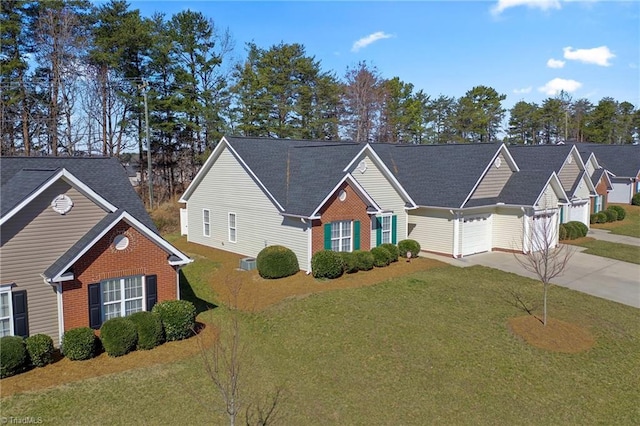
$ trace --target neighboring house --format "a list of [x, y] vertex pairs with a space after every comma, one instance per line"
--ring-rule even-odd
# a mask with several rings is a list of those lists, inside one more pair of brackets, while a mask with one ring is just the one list
[[526, 251], [540, 249], [531, 245], [531, 236], [542, 223], [555, 230], [551, 243], [557, 243], [558, 201], [567, 197], [555, 172], [521, 172], [505, 145], [486, 144], [466, 145], [419, 145], [355, 144], [351, 143], [254, 138], [223, 137], [180, 200], [187, 205], [181, 213], [181, 229], [190, 241], [249, 256], [255, 256], [267, 245], [283, 245], [295, 251], [302, 269], [309, 271], [311, 256], [321, 249], [348, 251], [371, 248], [386, 242], [396, 243], [405, 238], [417, 239], [425, 251], [443, 253], [456, 257], [492, 250]]
[[581, 152], [585, 154], [594, 154], [599, 166], [607, 170], [609, 173], [610, 182], [612, 187], [608, 195], [608, 202], [615, 203], [630, 204], [634, 194], [640, 192], [640, 145], [615, 145], [593, 144], [580, 144], [579, 147]]
[[591, 152], [582, 148], [578, 144], [577, 146], [579, 151], [583, 159], [587, 158], [584, 162], [587, 174], [590, 175], [592, 183], [596, 191], [596, 196], [592, 198], [591, 213], [597, 213], [606, 209], [608, 204], [608, 194], [613, 188], [610, 178], [610, 173], [600, 166], [595, 155]]
[[578, 221], [590, 226], [590, 214], [591, 198], [596, 196], [596, 190], [592, 182], [591, 175], [586, 169], [577, 147], [573, 145], [557, 144], [559, 145], [517, 146], [510, 146], [509, 149], [517, 163], [523, 171], [531, 172], [535, 171], [544, 175], [555, 173], [560, 181], [566, 197], [559, 200], [560, 208], [560, 223], [566, 223], [570, 221]]
[[17, 335], [24, 336], [41, 333], [48, 334], [58, 345], [64, 331], [85, 325], [97, 329], [107, 319], [149, 309], [157, 302], [179, 298], [178, 269], [191, 260], [161, 237], [132, 187], [122, 166], [116, 158], [25, 157], [5, 157], [1, 160], [0, 271], [0, 335]]

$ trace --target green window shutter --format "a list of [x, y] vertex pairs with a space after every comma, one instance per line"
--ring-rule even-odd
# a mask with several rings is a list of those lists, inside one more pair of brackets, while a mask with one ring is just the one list
[[354, 221], [353, 230], [354, 233], [353, 238], [353, 249], [355, 250], [359, 250], [360, 248], [360, 221]]
[[391, 233], [392, 243], [395, 244], [397, 243], [397, 215], [393, 215], [392, 218], [392, 224]]
[[332, 230], [331, 223], [328, 223], [324, 225], [324, 248], [327, 250], [331, 250], [332, 246], [331, 241], [331, 236]]
[[564, 223], [563, 219], [564, 215], [564, 206], [561, 206], [560, 211], [560, 223]]
[[376, 246], [379, 246], [382, 242], [382, 220], [379, 216], [375, 218], [376, 224]]

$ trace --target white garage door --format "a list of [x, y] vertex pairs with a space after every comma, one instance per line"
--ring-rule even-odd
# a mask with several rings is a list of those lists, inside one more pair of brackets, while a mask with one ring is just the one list
[[578, 221], [583, 223], [589, 227], [589, 203], [582, 203], [584, 204], [569, 205], [569, 221]]
[[613, 203], [622, 203], [626, 204], [630, 203], [631, 191], [631, 182], [627, 183], [612, 183], [613, 189], [609, 192], [608, 197], [608, 202]]
[[557, 242], [557, 232], [555, 224], [555, 214], [537, 214], [532, 218], [531, 235], [531, 248], [534, 252], [539, 251], [547, 247], [554, 247]]
[[461, 253], [463, 256], [483, 252], [489, 251], [491, 247], [491, 237], [490, 216], [486, 215], [484, 216], [480, 216], [464, 218], [461, 234]]

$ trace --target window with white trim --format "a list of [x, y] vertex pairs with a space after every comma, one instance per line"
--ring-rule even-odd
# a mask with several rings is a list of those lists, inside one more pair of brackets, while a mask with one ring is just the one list
[[381, 243], [392, 243], [392, 215], [385, 215], [380, 218], [381, 228]]
[[0, 337], [8, 336], [13, 335], [13, 331], [12, 300], [10, 288], [4, 289], [0, 286]]
[[144, 310], [144, 295], [143, 276], [133, 276], [128, 277], [105, 280], [101, 282], [103, 322], [112, 318], [117, 317], [127, 316]]
[[237, 242], [237, 229], [236, 214], [234, 213], [229, 213], [228, 216], [228, 234], [229, 242]]
[[203, 236], [208, 237], [210, 237], [210, 210], [208, 209], [203, 209]]
[[331, 250], [339, 252], [352, 252], [352, 221], [337, 221], [331, 223]]

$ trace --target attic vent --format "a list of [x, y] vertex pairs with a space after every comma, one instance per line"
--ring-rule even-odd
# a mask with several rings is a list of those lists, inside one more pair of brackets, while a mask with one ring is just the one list
[[570, 164], [572, 163], [572, 156], [569, 156], [567, 160], [567, 163]]
[[247, 271], [256, 269], [256, 260], [255, 258], [247, 257], [248, 258], [244, 258], [240, 259], [240, 269], [245, 270]]
[[51, 206], [54, 211], [62, 215], [63, 215], [69, 212], [73, 206], [73, 202], [70, 197], [64, 194], [61, 194], [55, 197], [51, 203]]
[[502, 162], [500, 157], [496, 158], [494, 162], [494, 166], [497, 168], [500, 168]]
[[367, 168], [367, 164], [365, 160], [361, 160], [363, 161], [360, 161], [356, 169], [357, 170], [361, 173], [363, 173], [365, 172]]

